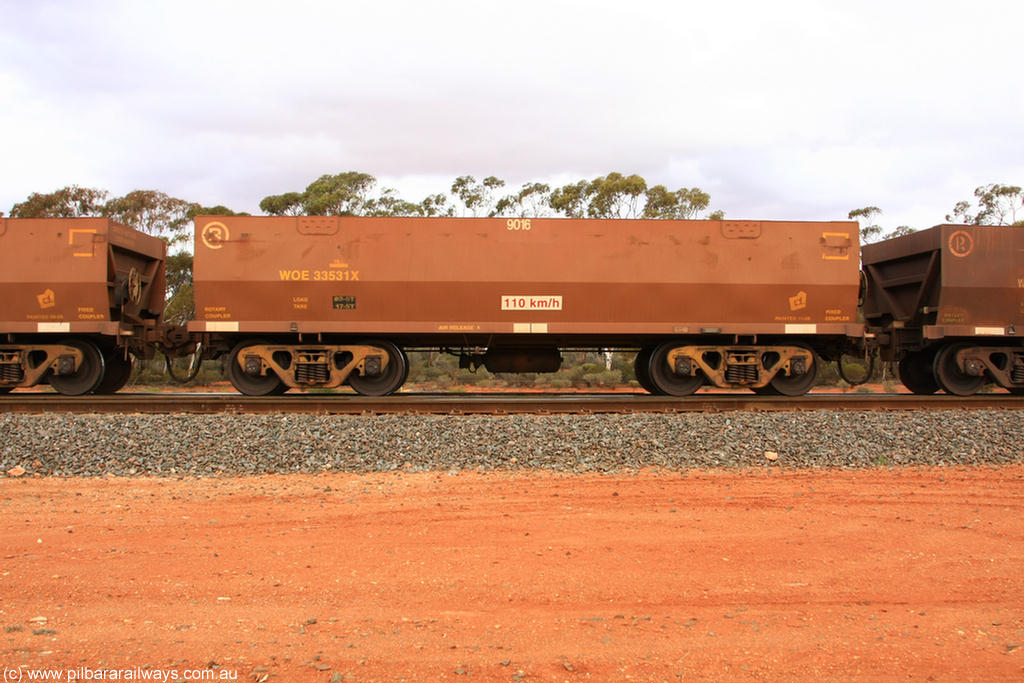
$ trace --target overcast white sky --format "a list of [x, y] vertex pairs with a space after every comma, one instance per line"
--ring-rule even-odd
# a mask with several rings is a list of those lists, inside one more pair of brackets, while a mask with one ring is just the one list
[[157, 189], [188, 200], [255, 212], [263, 196], [301, 189], [321, 174], [355, 170], [371, 173], [412, 201], [447, 189], [458, 174], [497, 175], [514, 188], [528, 181], [564, 183], [617, 171], [640, 174], [653, 184], [704, 188], [731, 219], [844, 219], [850, 209], [877, 204], [884, 228], [933, 226], [982, 183], [1024, 184], [1024, 58], [1020, 49], [1024, 12], [1021, 0], [658, 2], [547, 1], [465, 2], [390, 1], [358, 2], [78, 1], [0, 0], [0, 210], [5, 211], [33, 191], [46, 192], [71, 184], [107, 189], [116, 195], [135, 189]]

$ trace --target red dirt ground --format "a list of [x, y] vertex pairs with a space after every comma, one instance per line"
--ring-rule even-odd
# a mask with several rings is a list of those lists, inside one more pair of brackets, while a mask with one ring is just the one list
[[0, 626], [0, 657], [8, 680], [36, 669], [63, 670], [85, 680], [89, 672], [119, 672], [120, 680], [175, 679], [309, 682], [376, 681], [1022, 681], [1024, 673], [1024, 466], [991, 469], [832, 471], [646, 472], [596, 477], [533, 473], [407, 473], [186, 480], [6, 478], [0, 481]]

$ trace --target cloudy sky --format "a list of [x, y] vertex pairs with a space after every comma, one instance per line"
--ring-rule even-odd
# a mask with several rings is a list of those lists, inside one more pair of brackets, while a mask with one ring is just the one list
[[588, 0], [302, 2], [0, 0], [0, 211], [29, 195], [73, 184], [111, 190], [157, 189], [185, 199], [255, 212], [262, 196], [301, 189], [321, 174], [355, 170], [371, 173], [412, 201], [447, 189], [456, 175], [496, 175], [515, 188], [528, 180], [563, 184], [620, 170], [672, 188], [700, 186], [730, 218], [844, 219], [851, 208], [881, 206], [883, 228], [932, 226], [982, 183], [1024, 184], [1024, 62], [1019, 45], [1024, 24], [1024, 2], [975, 0], [644, 2]]

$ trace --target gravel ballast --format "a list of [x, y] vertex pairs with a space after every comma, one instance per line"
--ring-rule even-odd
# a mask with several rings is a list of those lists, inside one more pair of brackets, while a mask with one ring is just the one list
[[29, 474], [72, 476], [190, 475], [390, 471], [395, 470], [536, 469], [570, 472], [609, 472], [650, 467], [671, 469], [764, 467], [803, 468], [852, 468], [913, 465], [998, 465], [1024, 462], [1024, 412], [1008, 410], [918, 412], [743, 412], [702, 414], [447, 416], [415, 415], [347, 416], [305, 415], [150, 415], [0, 414], [0, 474], [19, 467]]

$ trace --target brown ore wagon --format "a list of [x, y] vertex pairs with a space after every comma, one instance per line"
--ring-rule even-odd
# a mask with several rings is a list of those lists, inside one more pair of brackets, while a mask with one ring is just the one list
[[648, 391], [684, 396], [706, 383], [770, 393], [802, 394], [812, 387], [821, 356], [833, 357], [863, 341], [863, 326], [857, 322], [859, 276], [857, 223], [847, 222], [690, 221], [469, 218], [259, 217], [197, 217], [194, 266], [196, 317], [188, 329], [205, 343], [207, 357], [226, 356], [227, 376], [243, 394], [270, 394], [293, 388], [348, 385], [363, 394], [387, 394], [399, 389], [409, 371], [404, 350], [439, 349], [458, 355], [464, 367], [486, 366], [492, 372], [541, 372], [558, 370], [564, 349], [638, 349], [636, 373]]
[[992, 380], [1014, 393], [1024, 392], [1024, 347], [1017, 332], [1024, 329], [1024, 227], [941, 225], [919, 232], [863, 247], [862, 255], [867, 286], [863, 309], [866, 320], [876, 334], [883, 360], [899, 360], [900, 380], [915, 393], [930, 394], [942, 389], [951, 394], [970, 395]]
[[133, 355], [151, 357], [153, 342], [159, 334], [165, 294], [165, 242], [103, 218], [61, 219], [0, 219], [0, 392], [47, 382], [59, 392], [71, 395], [117, 391], [129, 379]]

